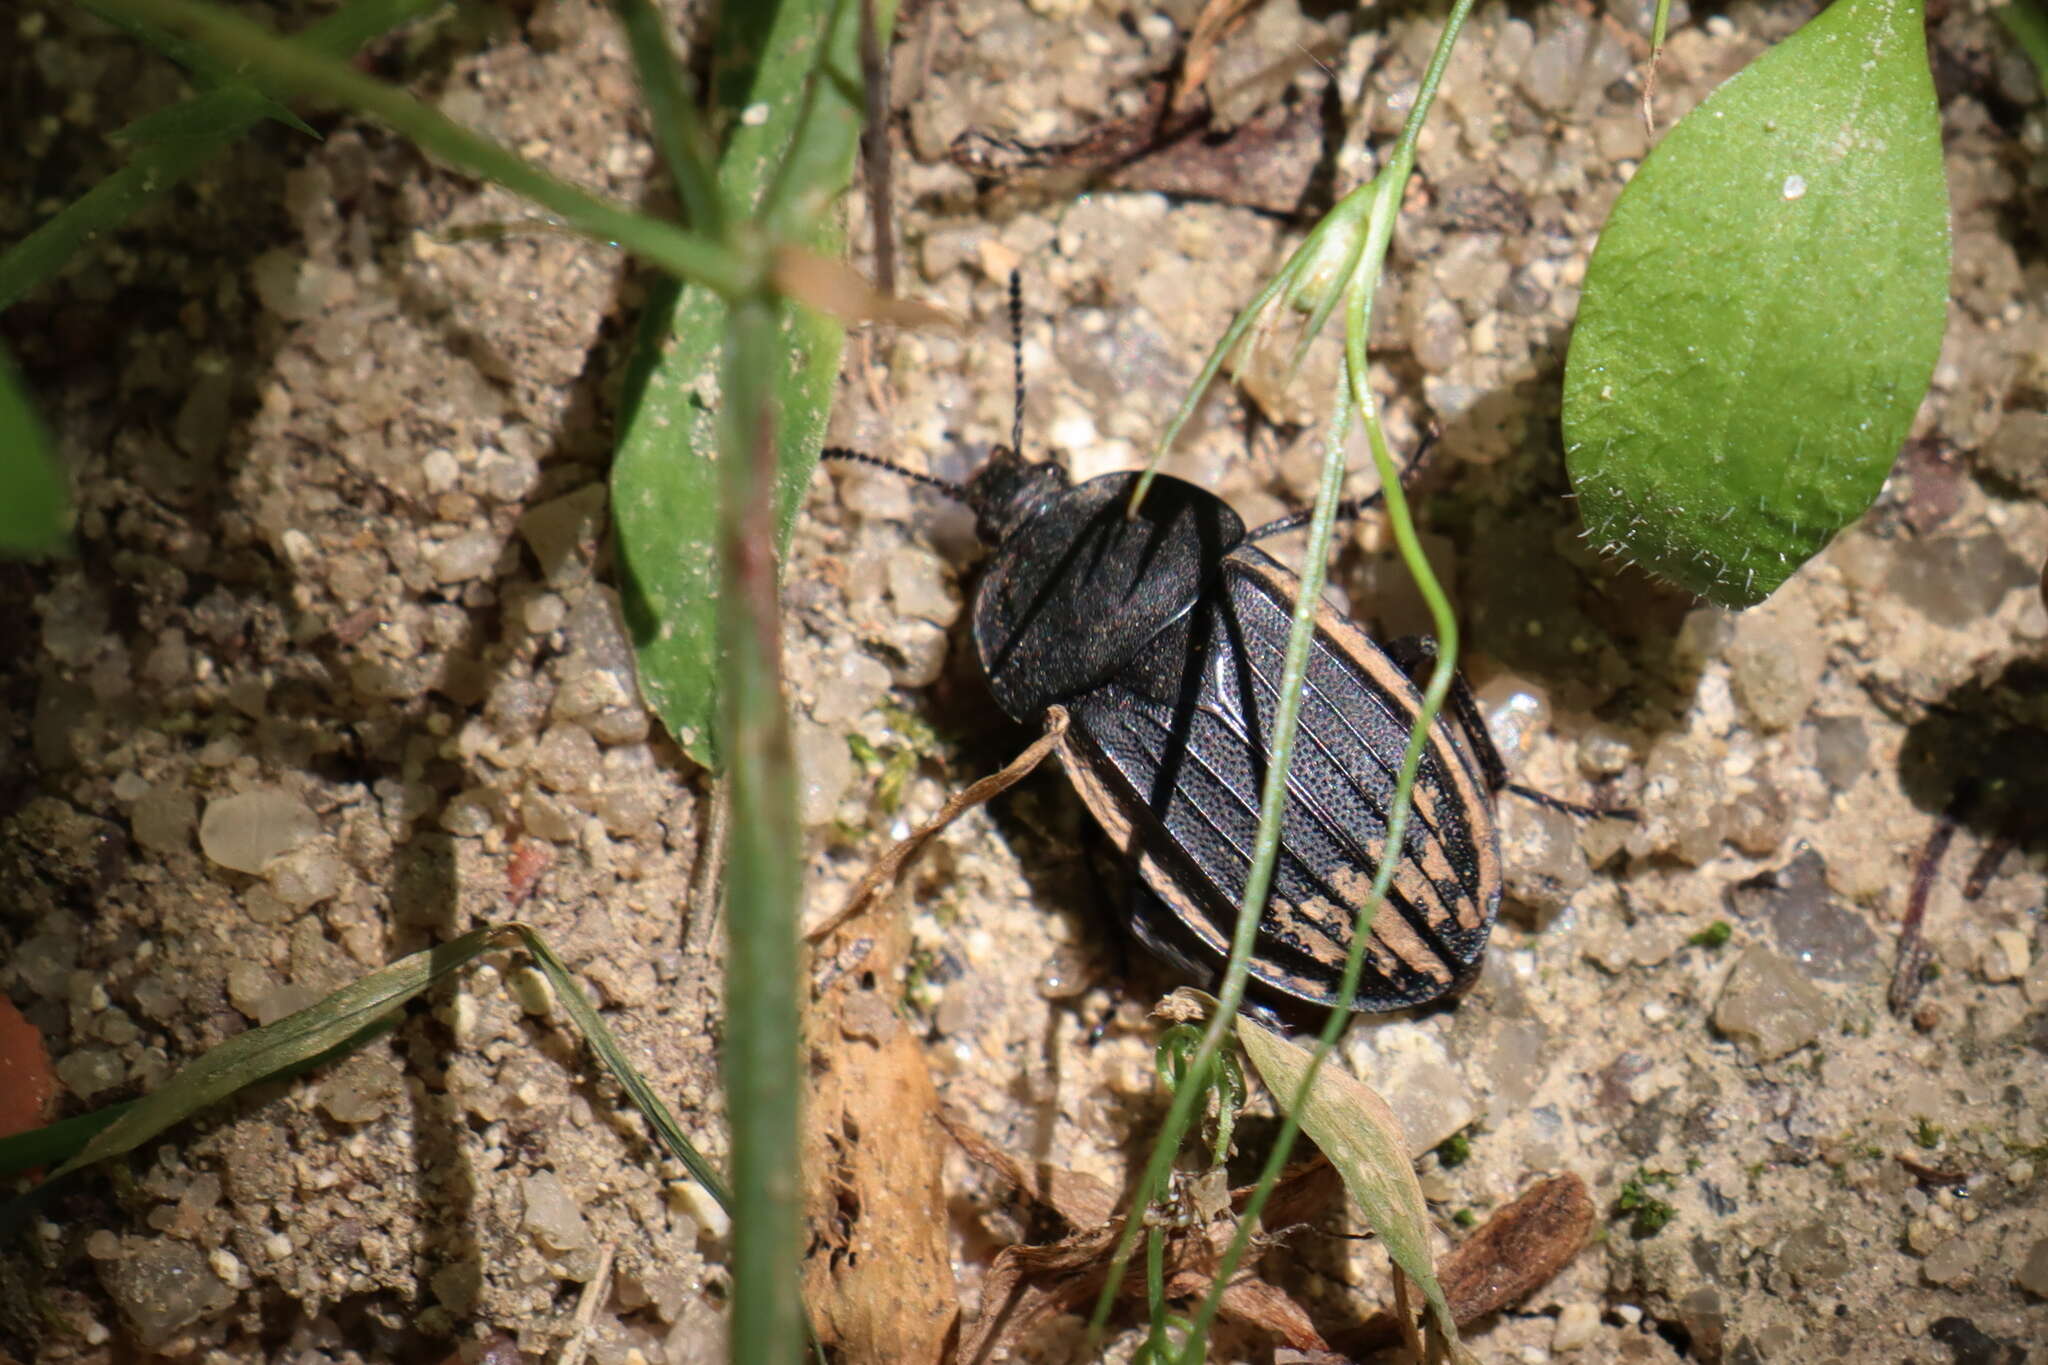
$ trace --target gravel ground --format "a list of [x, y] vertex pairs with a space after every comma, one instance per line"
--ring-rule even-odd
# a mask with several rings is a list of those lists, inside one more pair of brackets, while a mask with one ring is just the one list
[[[1503, 803], [1510, 900], [1479, 986], [1454, 1007], [1361, 1022], [1343, 1049], [1426, 1150], [1462, 1130], [1470, 1155], [1420, 1163], [1448, 1243], [1540, 1172], [1575, 1171], [1592, 1187], [1606, 1233], [1552, 1283], [1472, 1337], [1483, 1360], [2004, 1362], [2048, 1357], [2048, 957], [2040, 805], [2047, 762], [2048, 280], [2039, 256], [2047, 125], [2034, 75], [1991, 18], [1958, 5], [1932, 22], [1957, 242], [1951, 325], [1932, 395], [1881, 503], [1767, 605], [1736, 617], [1660, 588], [1581, 545], [1564, 490], [1556, 415], [1563, 351], [1593, 233], [1647, 144], [1632, 76], [1640, 14], [1487, 6], [1452, 64], [1378, 312], [1374, 372], [1398, 443], [1443, 429], [1422, 486], [1428, 545], [1470, 628], [1469, 670], [1531, 785], [1640, 805], [1633, 828]], [[715, 927], [688, 914], [708, 786], [637, 705], [604, 536], [604, 472], [623, 346], [643, 284], [615, 254], [539, 229], [458, 241], [455, 228], [526, 221], [517, 202], [430, 165], [378, 129], [328, 112], [319, 144], [271, 125], [0, 321], [81, 490], [78, 562], [0, 568], [0, 717], [0, 985], [44, 1034], [73, 1112], [136, 1093], [191, 1056], [419, 946], [516, 914], [565, 956], [687, 1126], [720, 1156]], [[24, 1360], [374, 1361], [557, 1350], [578, 1329], [602, 1365], [722, 1360], [727, 1233], [703, 1194], [662, 1166], [510, 957], [497, 957], [345, 1064], [242, 1099], [66, 1191], [0, 1269], [0, 1350]], [[1407, 9], [1358, 36], [1285, 0], [1265, 6], [1218, 58], [1211, 103], [1251, 143], [1124, 171], [1105, 189], [1060, 166], [971, 175], [946, 154], [968, 132], [998, 161], [1134, 113], [1181, 47], [1193, 10], [966, 0], [916, 9], [898, 52], [897, 207], [910, 287], [968, 324], [852, 348], [834, 439], [956, 475], [1009, 428], [1004, 278], [1025, 274], [1028, 444], [1085, 476], [1136, 464], [1227, 319], [1299, 238], [1301, 218], [1397, 127], [1437, 22]], [[1050, 772], [955, 826], [914, 888], [907, 1004], [941, 1095], [991, 1141], [1121, 1185], [1160, 1108], [1143, 1012], [1171, 980], [1117, 948], [1079, 803]], [[813, 489], [789, 570], [787, 638], [815, 910], [822, 914], [890, 836], [1023, 747], [976, 692], [958, 622], [974, 554], [967, 520], [886, 476], [837, 467]], [[413, 45], [417, 87], [441, 107], [578, 183], [637, 201], [654, 171], [622, 46], [597, 8], [553, 1], [447, 20]], [[119, 164], [104, 132], [176, 96], [174, 71], [65, 7], [24, 4], [4, 51], [9, 238]], [[1269, 366], [1211, 392], [1168, 465], [1260, 520], [1307, 498], [1317, 451], [1313, 397], [1338, 358], [1320, 346], [1287, 393]], [[1810, 11], [1743, 3], [1675, 31], [1656, 100], [1665, 125]], [[1363, 1317], [1384, 1291], [1374, 1249], [1335, 1242], [1268, 1254], [1266, 1271], [1332, 1327]], [[970, 1311], [989, 1255], [1027, 1226], [1010, 1199], [957, 1156], [948, 1169], [957, 1270]], [[1926, 911], [1935, 975], [1906, 1019], [1885, 998], [1917, 859], [1947, 811], [1959, 818]], [[1377, 525], [1345, 544], [1334, 589], [1390, 636], [1423, 619]], [[2019, 844], [1972, 901], [1965, 875], [2002, 840]], [[1063, 1325], [1021, 1358], [1071, 1359], [1078, 1337]], [[1259, 1338], [1224, 1336], [1222, 1357], [1269, 1360]]]

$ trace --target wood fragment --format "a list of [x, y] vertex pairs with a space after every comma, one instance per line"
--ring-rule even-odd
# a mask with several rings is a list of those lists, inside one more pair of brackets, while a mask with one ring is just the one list
[[1953, 814], [1944, 814], [1933, 829], [1915, 867], [1914, 880], [1901, 924], [1894, 970], [1887, 997], [1889, 1006], [1896, 1015], [1910, 1015], [1922, 987], [1931, 954], [1924, 937], [1924, 921], [1934, 879], [1958, 828]]
[[[1554, 1277], [1584, 1246], [1595, 1225], [1595, 1210], [1582, 1178], [1569, 1172], [1537, 1182], [1494, 1214], [1437, 1265], [1439, 1283], [1460, 1329], [1523, 1299]], [[1355, 1351], [1374, 1349], [1400, 1340], [1400, 1315], [1383, 1311], [1340, 1339], [1339, 1346]]]

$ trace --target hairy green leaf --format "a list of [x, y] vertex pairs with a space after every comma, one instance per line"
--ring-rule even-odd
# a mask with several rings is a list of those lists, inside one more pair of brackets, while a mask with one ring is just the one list
[[1740, 608], [1761, 601], [1874, 501], [1930, 382], [1946, 319], [1949, 237], [1940, 132], [1918, 0], [1839, 0], [1828, 10], [1724, 84], [1667, 135], [1618, 200], [1590, 264], [1568, 360], [1563, 416], [1568, 467], [1589, 535], [1606, 548], [1719, 603]]

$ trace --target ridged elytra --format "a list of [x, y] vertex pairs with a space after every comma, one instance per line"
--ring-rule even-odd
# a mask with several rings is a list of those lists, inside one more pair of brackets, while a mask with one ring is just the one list
[[[968, 486], [967, 497], [992, 548], [973, 602], [973, 639], [993, 697], [1012, 719], [1031, 725], [1056, 703], [1071, 715], [1059, 753], [1079, 795], [1145, 884], [1126, 913], [1134, 938], [1196, 980], [1213, 979], [1225, 962], [1249, 867], [1278, 686], [1299, 581], [1254, 544], [1242, 521], [1220, 498], [1180, 479], [1156, 478], [1136, 519], [1125, 517], [1134, 474], [1111, 474], [1071, 487], [1056, 465], [1031, 463], [1001, 448]], [[1319, 611], [1273, 885], [1250, 970], [1262, 990], [1325, 1008], [1334, 1004], [1354, 924], [1383, 856], [1386, 816], [1420, 694], [1401, 667], [1333, 606]], [[1431, 729], [1402, 858], [1374, 927], [1353, 1009], [1379, 1012], [1423, 1003], [1460, 989], [1477, 973], [1502, 890], [1491, 799], [1477, 764], [1441, 717]]]
[[[1157, 476], [1134, 518], [1127, 511], [1136, 473], [1109, 474], [1073, 486], [1062, 467], [1021, 456], [1021, 349], [1013, 436], [961, 487], [845, 449], [825, 454], [893, 469], [967, 503], [990, 550], [972, 601], [972, 637], [992, 698], [1013, 721], [1036, 726], [1054, 704], [1070, 716], [1057, 750], [1078, 795], [1131, 864], [1140, 884], [1123, 912], [1133, 937], [1195, 980], [1212, 981], [1225, 964], [1250, 865], [1282, 666], [1299, 580], [1254, 543], [1302, 524], [1293, 516], [1250, 531], [1224, 500], [1185, 480]], [[1258, 993], [1326, 1008], [1335, 1006], [1354, 925], [1385, 855], [1386, 817], [1421, 696], [1409, 672], [1434, 654], [1427, 642], [1405, 648], [1400, 660], [1327, 602], [1318, 606], [1271, 895], [1257, 935], [1250, 976]], [[1349, 1009], [1376, 1013], [1423, 1004], [1460, 990], [1476, 978], [1502, 893], [1502, 872], [1491, 797], [1511, 784], [1469, 692], [1461, 683], [1429, 732], [1404, 843]], [[1515, 785], [1511, 790], [1574, 814], [1599, 814]], [[1018, 330], [1020, 305], [1012, 279], [1011, 325]]]

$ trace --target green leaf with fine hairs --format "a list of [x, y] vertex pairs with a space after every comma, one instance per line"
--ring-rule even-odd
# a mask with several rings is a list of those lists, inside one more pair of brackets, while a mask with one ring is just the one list
[[1430, 1216], [1398, 1123], [1384, 1100], [1331, 1059], [1309, 1074], [1312, 1052], [1241, 1015], [1235, 1019], [1237, 1036], [1266, 1086], [1336, 1168], [1367, 1223], [1400, 1268], [1422, 1290], [1436, 1328], [1455, 1352], [1458, 1340], [1455, 1322], [1436, 1276], [1429, 1247]]
[[67, 539], [68, 510], [65, 482], [46, 434], [22, 387], [20, 379], [4, 352], [0, 352], [0, 555], [33, 556], [61, 551]]
[[1590, 263], [1567, 366], [1563, 416], [1567, 464], [1590, 538], [1613, 552], [1725, 606], [1744, 607], [1762, 601], [1874, 501], [1930, 382], [1946, 319], [1950, 238], [1940, 136], [1919, 0], [1841, 0], [1717, 89], [1664, 138], [1617, 201]]

